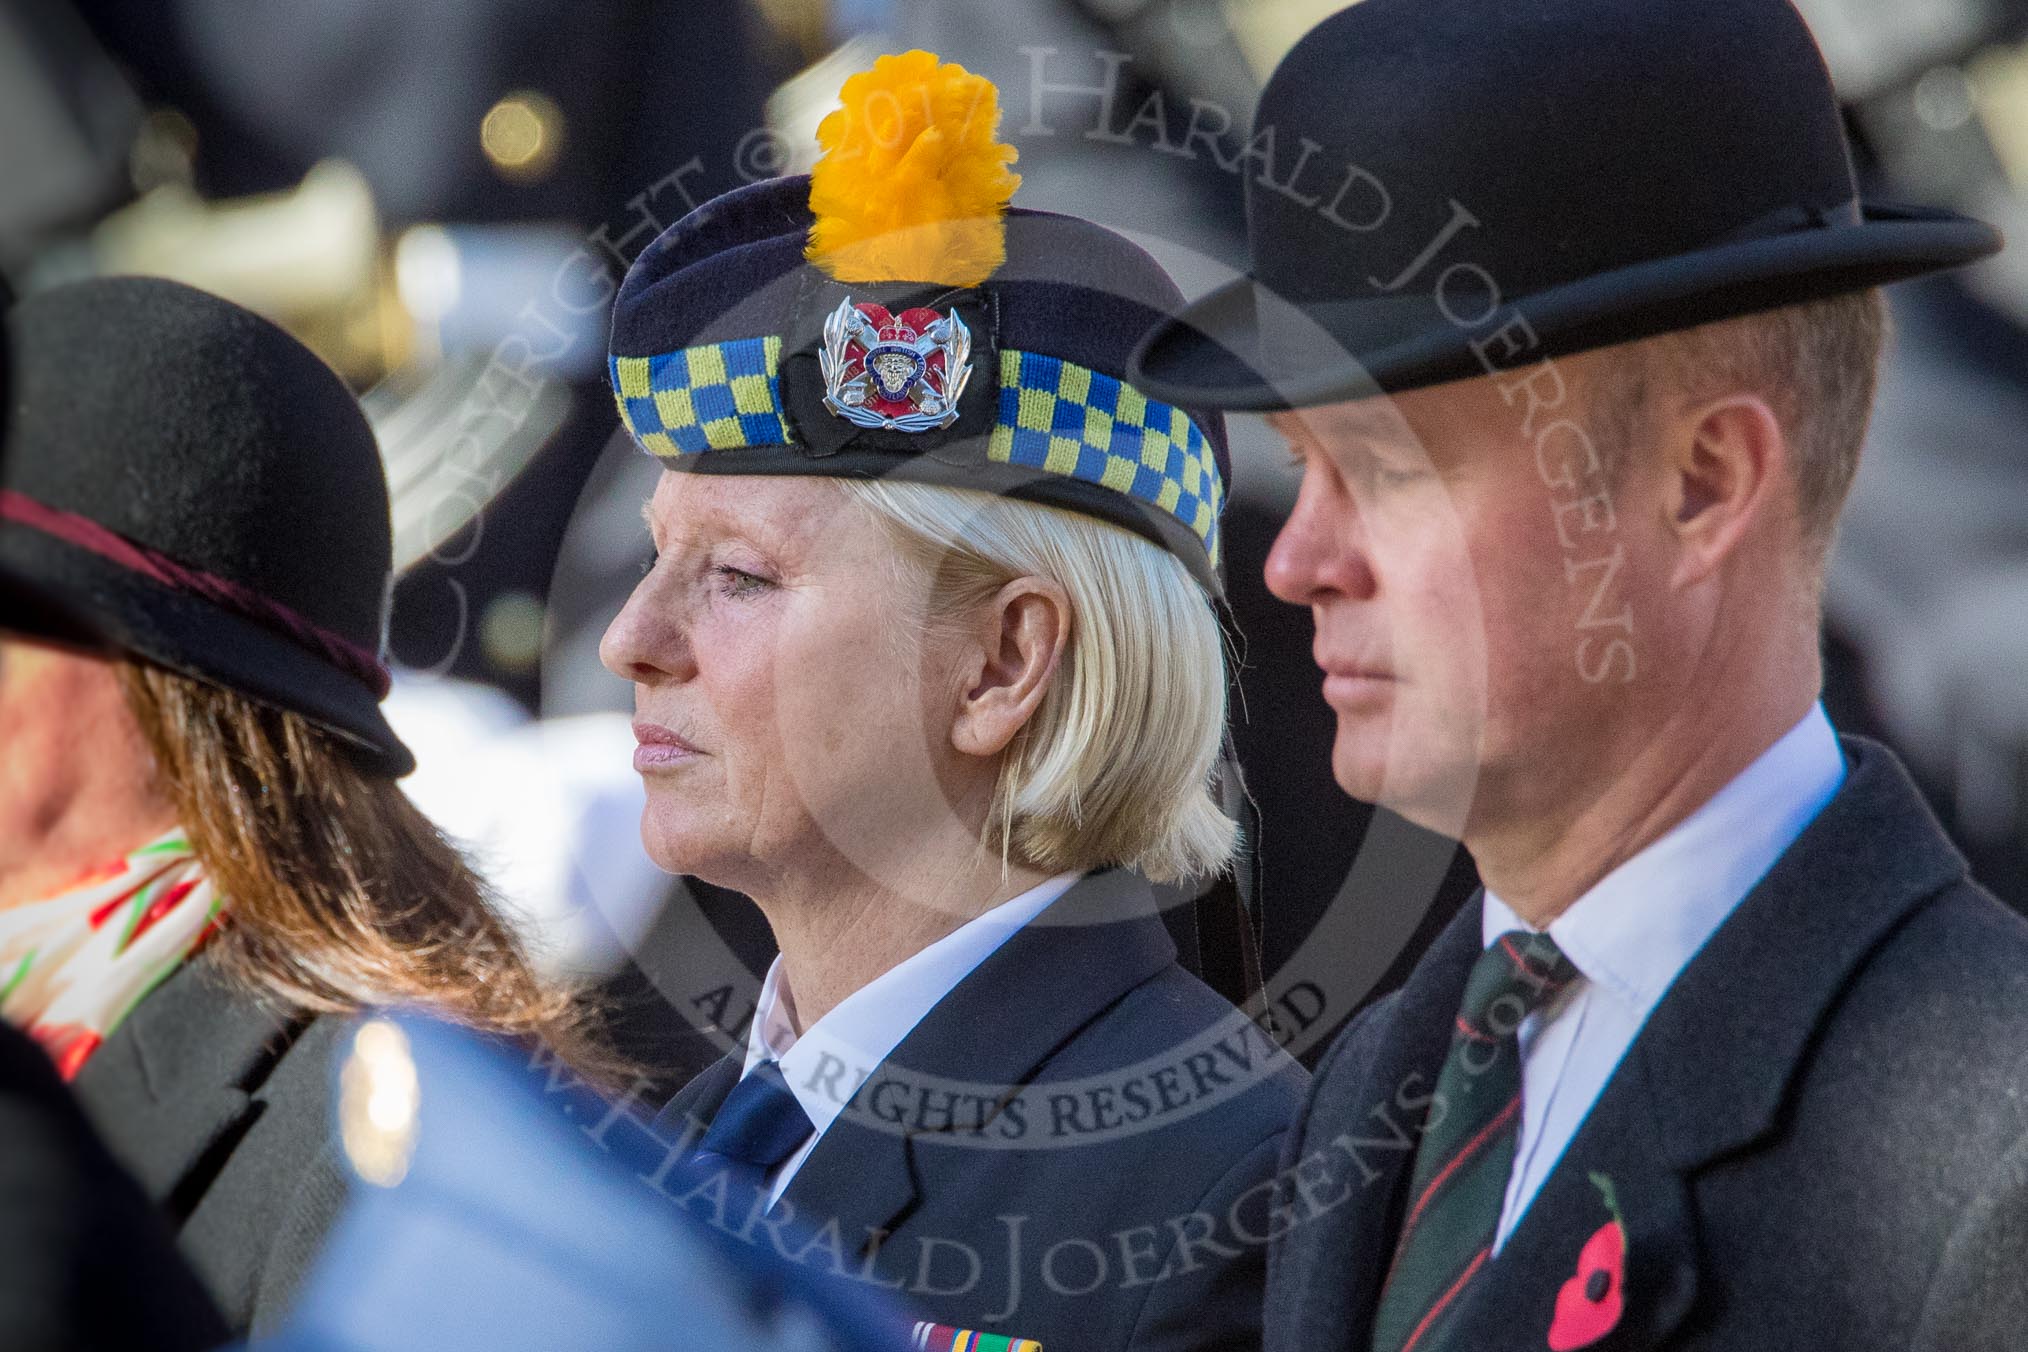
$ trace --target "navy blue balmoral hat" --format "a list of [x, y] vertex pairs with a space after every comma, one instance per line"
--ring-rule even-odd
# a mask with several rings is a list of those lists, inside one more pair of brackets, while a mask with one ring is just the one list
[[1018, 179], [1004, 168], [1014, 152], [992, 140], [998, 101], [990, 83], [921, 52], [886, 58], [845, 86], [845, 107], [819, 131], [829, 151], [814, 175], [756, 183], [702, 205], [666, 231], [632, 265], [615, 300], [609, 367], [622, 418], [633, 438], [670, 468], [702, 473], [891, 477], [997, 492], [1095, 516], [1139, 533], [1176, 554], [1214, 597], [1218, 595], [1219, 519], [1230, 475], [1221, 416], [1150, 399], [1123, 378], [1133, 343], [1183, 299], [1157, 263], [1134, 244], [1085, 220], [1004, 206]]
[[0, 484], [0, 626], [37, 636], [124, 652], [304, 716], [349, 744], [363, 765], [388, 776], [407, 774], [415, 763], [378, 708], [391, 679], [380, 655], [393, 552], [387, 488], [371, 426], [342, 380], [307, 348], [269, 321], [216, 296], [162, 278], [118, 277], [77, 282], [28, 297], [8, 315], [16, 362], [6, 413], [7, 458]]
[[1685, 3], [1632, 0], [1367, 0], [1326, 20], [1300, 41], [1274, 73], [1261, 100], [1246, 187], [1253, 275], [1212, 293], [1146, 336], [1129, 373], [1151, 395], [1233, 409], [1287, 408], [1431, 385], [1949, 268], [1997, 252], [2001, 239], [1991, 227], [1947, 212], [1860, 202], [1830, 76], [1808, 28], [1788, 0]]

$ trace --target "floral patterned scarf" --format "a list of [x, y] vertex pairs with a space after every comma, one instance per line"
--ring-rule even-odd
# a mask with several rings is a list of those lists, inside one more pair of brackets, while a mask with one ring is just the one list
[[87, 1060], [142, 998], [173, 972], [218, 929], [223, 904], [179, 828], [92, 872], [56, 896], [0, 912], [0, 1014], [45, 1046], [65, 1080], [73, 1080]]

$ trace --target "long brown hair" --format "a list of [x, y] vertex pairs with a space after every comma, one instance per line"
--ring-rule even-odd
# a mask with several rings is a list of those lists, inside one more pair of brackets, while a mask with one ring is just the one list
[[152, 665], [121, 660], [120, 681], [193, 849], [228, 906], [226, 924], [207, 951], [226, 976], [258, 994], [303, 1011], [344, 1013], [376, 1005], [416, 1004], [481, 1031], [538, 1039], [591, 1082], [610, 1089], [632, 1072], [591, 1033], [594, 1010], [584, 999], [540, 980], [487, 884], [393, 780], [359, 767], [338, 739], [299, 715]]

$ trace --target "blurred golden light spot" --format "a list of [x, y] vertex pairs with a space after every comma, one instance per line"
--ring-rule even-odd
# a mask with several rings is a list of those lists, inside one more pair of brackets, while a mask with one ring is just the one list
[[523, 90], [505, 95], [489, 109], [482, 120], [480, 130], [481, 147], [490, 163], [503, 177], [524, 182], [542, 179], [553, 169], [562, 149], [564, 118], [558, 104], [539, 91]]
[[352, 1167], [362, 1180], [379, 1187], [395, 1187], [405, 1177], [415, 1146], [420, 1095], [419, 1081], [404, 1032], [387, 1019], [373, 1019], [363, 1024], [354, 1035], [351, 1050], [341, 1071], [339, 1115], [342, 1143]]
[[129, 155], [129, 171], [136, 191], [143, 194], [164, 186], [188, 186], [192, 183], [198, 138], [195, 126], [180, 110], [170, 107], [150, 109], [139, 127]]
[[2028, 47], [1990, 48], [1972, 62], [1971, 73], [1976, 110], [2001, 165], [2017, 190], [2028, 186]]
[[538, 598], [525, 591], [514, 590], [502, 593], [488, 604], [482, 617], [480, 634], [482, 650], [487, 658], [496, 668], [509, 673], [521, 673], [534, 670], [541, 660], [545, 615], [544, 606]]

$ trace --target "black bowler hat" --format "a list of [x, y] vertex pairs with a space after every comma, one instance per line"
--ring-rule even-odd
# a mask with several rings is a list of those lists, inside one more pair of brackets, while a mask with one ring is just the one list
[[1183, 298], [1153, 258], [1124, 238], [1083, 219], [1006, 206], [1019, 179], [1006, 170], [1014, 151], [996, 141], [997, 93], [988, 81], [920, 51], [887, 57], [845, 83], [842, 108], [820, 130], [829, 151], [812, 176], [764, 181], [706, 203], [672, 226], [634, 261], [614, 303], [609, 368], [622, 419], [634, 439], [671, 469], [702, 473], [906, 479], [1004, 494], [1094, 516], [1143, 535], [1176, 555], [1213, 597], [1219, 594], [1219, 520], [1230, 480], [1223, 420], [1218, 413], [1149, 399], [1122, 377], [1135, 341]]
[[304, 346], [269, 322], [217, 297], [159, 278], [111, 278], [63, 286], [22, 300], [8, 317], [16, 360], [7, 431], [8, 458], [0, 492], [0, 577], [14, 593], [0, 624], [38, 636], [119, 650], [300, 714], [355, 746], [363, 764], [390, 777], [408, 773], [414, 761], [378, 710], [390, 679], [380, 657], [393, 554], [387, 490], [370, 425], [343, 382]]
[[1135, 352], [1132, 377], [1156, 396], [1234, 409], [1285, 408], [1426, 386], [1919, 275], [1992, 255], [2002, 243], [1991, 227], [1945, 211], [1861, 203], [1829, 74], [1808, 28], [1788, 0], [1367, 0], [1320, 23], [1283, 60], [1264, 91], [1245, 174], [1253, 275], [1215, 291], [1148, 335]]

